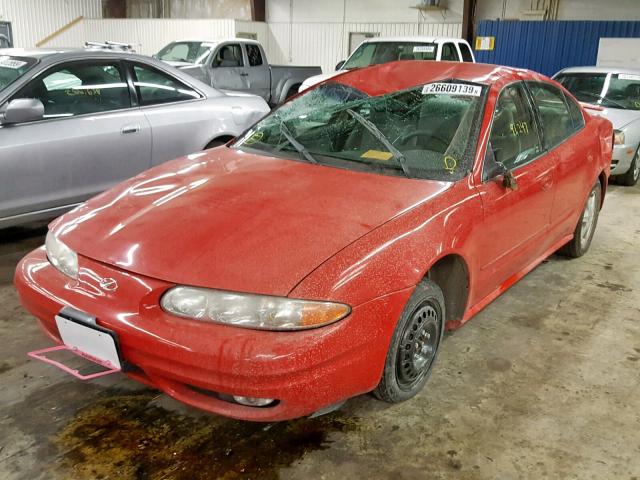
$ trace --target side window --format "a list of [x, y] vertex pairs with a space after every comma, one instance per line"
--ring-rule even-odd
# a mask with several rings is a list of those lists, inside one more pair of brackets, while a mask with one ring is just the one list
[[249, 64], [250, 67], [261, 66], [263, 63], [262, 54], [258, 45], [250, 44], [246, 44], [246, 50], [248, 58]]
[[491, 144], [497, 161], [503, 163], [507, 168], [512, 169], [527, 163], [543, 151], [533, 113], [523, 85], [519, 82], [508, 86], [503, 89], [496, 104], [490, 137]]
[[462, 53], [462, 58], [464, 62], [474, 62], [473, 57], [471, 51], [469, 47], [466, 43], [459, 43], [458, 45], [460, 49], [461, 55]]
[[159, 104], [191, 100], [201, 97], [198, 93], [169, 75], [165, 73], [148, 66], [137, 64], [133, 66], [134, 83], [141, 105], [145, 106]]
[[539, 114], [543, 129], [545, 144], [546, 148], [553, 148], [570, 136], [577, 130], [574, 126], [574, 121], [570, 112], [563, 93], [561, 90], [550, 84], [538, 82], [527, 82], [530, 91]]
[[12, 98], [34, 98], [40, 100], [45, 107], [44, 118], [59, 118], [124, 109], [131, 106], [128, 86], [119, 64], [111, 62], [71, 62], [54, 67], [32, 81]]
[[216, 54], [213, 63], [213, 67], [240, 67], [244, 66], [242, 55], [242, 50], [240, 44], [229, 44], [221, 47]]
[[565, 100], [569, 108], [572, 120], [574, 131], [580, 131], [584, 126], [584, 118], [582, 110], [579, 106], [574, 99], [570, 98], [567, 94], [563, 92], [564, 94]]
[[447, 42], [442, 45], [442, 51], [441, 60], [446, 61], [458, 61], [460, 60], [456, 49], [454, 43]]

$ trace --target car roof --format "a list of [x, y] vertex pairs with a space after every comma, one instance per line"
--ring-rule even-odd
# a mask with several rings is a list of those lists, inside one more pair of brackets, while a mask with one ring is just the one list
[[63, 60], [71, 59], [94, 58], [98, 57], [105, 58], [120, 58], [124, 57], [134, 59], [139, 59], [149, 63], [150, 57], [135, 53], [121, 50], [110, 50], [95, 48], [68, 48], [46, 49], [32, 49], [10, 48], [8, 49], [0, 49], [0, 55], [7, 55], [38, 58], [41, 62], [57, 62]]
[[465, 39], [459, 38], [449, 37], [427, 36], [398, 36], [396, 37], [374, 37], [365, 39], [362, 43], [372, 43], [395, 42], [424, 42], [433, 43], [456, 42], [462, 42], [467, 43]]
[[556, 75], [562, 73], [623, 73], [631, 74], [640, 75], [640, 69], [629, 68], [625, 67], [609, 66], [581, 66], [579, 67], [572, 67], [566, 68], [557, 73]]
[[452, 79], [456, 79], [488, 85], [500, 89], [506, 84], [521, 80], [531, 80], [557, 83], [545, 76], [525, 69], [487, 64], [464, 62], [406, 60], [391, 62], [349, 71], [332, 78], [335, 80], [347, 84], [372, 96], [382, 95], [410, 88], [428, 83]]

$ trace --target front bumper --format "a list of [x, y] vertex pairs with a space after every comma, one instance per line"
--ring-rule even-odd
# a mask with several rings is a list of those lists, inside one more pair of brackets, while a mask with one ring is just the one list
[[622, 175], [628, 172], [638, 147], [635, 147], [627, 145], [615, 145], [613, 151], [611, 167], [611, 175]]
[[[62, 275], [47, 261], [44, 249], [40, 248], [26, 256], [17, 267], [14, 281], [22, 303], [40, 322], [45, 331], [59, 344], [60, 340], [54, 317], [64, 305], [95, 315], [98, 324], [115, 332], [119, 337], [122, 357], [131, 367], [126, 373], [133, 378], [158, 388], [180, 401], [201, 409], [233, 418], [257, 421], [275, 421], [305, 416], [359, 394], [373, 390], [379, 381], [393, 330], [412, 289], [408, 289], [373, 300], [354, 308], [348, 317], [334, 324], [316, 329], [296, 332], [273, 332], [252, 330], [178, 318], [165, 313], [159, 306], [159, 298], [172, 284], [130, 273], [81, 257], [79, 279], [75, 280]], [[224, 400], [216, 394], [278, 399], [278, 403], [268, 407], [248, 407]], [[105, 277], [116, 280], [118, 288], [107, 293], [98, 285]]]

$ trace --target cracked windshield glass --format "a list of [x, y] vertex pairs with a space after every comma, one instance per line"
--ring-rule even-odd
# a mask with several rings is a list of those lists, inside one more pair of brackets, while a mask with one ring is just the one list
[[247, 132], [234, 144], [234, 148], [280, 157], [354, 170], [434, 180], [455, 181], [466, 175], [470, 169], [477, 136], [477, 121], [483, 107], [486, 87], [472, 83], [453, 80], [445, 82], [431, 83], [379, 96], [372, 96], [343, 83], [327, 83], [305, 93], [271, 113]]

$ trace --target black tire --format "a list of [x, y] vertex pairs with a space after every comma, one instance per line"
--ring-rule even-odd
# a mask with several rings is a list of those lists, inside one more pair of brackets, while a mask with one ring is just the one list
[[640, 144], [631, 163], [629, 170], [625, 174], [618, 176], [618, 181], [621, 185], [628, 186], [632, 186], [636, 185], [640, 176]]
[[560, 249], [559, 253], [572, 258], [577, 258], [582, 256], [588, 251], [596, 229], [601, 204], [602, 192], [600, 181], [596, 181], [590, 192], [586, 203], [577, 225], [574, 231], [574, 236], [572, 240]]
[[225, 145], [232, 138], [217, 138], [219, 139], [215, 139], [210, 142], [205, 146], [205, 150], [211, 149], [220, 146]]
[[403, 311], [393, 334], [387, 354], [384, 370], [379, 384], [373, 392], [378, 399], [391, 403], [396, 403], [404, 401], [414, 396], [423, 388], [429, 377], [437, 357], [444, 332], [445, 316], [445, 306], [443, 293], [438, 285], [428, 279], [424, 279], [418, 284]]
[[297, 94], [300, 87], [300, 84], [296, 84], [291, 87], [290, 88], [287, 93], [285, 98], [285, 102], [286, 101], [292, 97]]

